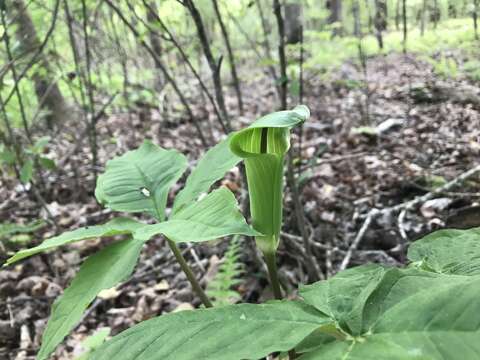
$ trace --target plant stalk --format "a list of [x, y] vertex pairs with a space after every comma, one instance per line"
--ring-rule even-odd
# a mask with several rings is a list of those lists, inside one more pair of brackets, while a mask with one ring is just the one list
[[282, 299], [282, 294], [280, 284], [278, 277], [278, 272], [276, 262], [276, 255], [274, 251], [270, 252], [264, 252], [265, 263], [266, 263], [270, 279], [270, 281], [275, 298], [275, 299], [280, 300]]
[[187, 263], [180, 250], [174, 242], [169, 239], [167, 239], [168, 244], [173, 253], [181, 268], [185, 274], [193, 289], [204, 305], [207, 308], [213, 307], [213, 305], [196, 278], [191, 269]]

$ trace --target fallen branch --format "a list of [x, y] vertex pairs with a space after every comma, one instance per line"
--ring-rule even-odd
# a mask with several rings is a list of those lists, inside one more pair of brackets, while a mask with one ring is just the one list
[[351, 244], [339, 268], [339, 271], [346, 269], [346, 268], [350, 262], [353, 253], [358, 247], [366, 232], [374, 219], [385, 213], [401, 211], [403, 213], [413, 209], [419, 205], [433, 198], [438, 195], [448, 191], [460, 185], [470, 178], [480, 172], [480, 165], [478, 165], [473, 168], [463, 173], [451, 181], [440, 187], [424, 195], [403, 203], [399, 204], [395, 206], [382, 209], [374, 209], [370, 210], [354, 240]]

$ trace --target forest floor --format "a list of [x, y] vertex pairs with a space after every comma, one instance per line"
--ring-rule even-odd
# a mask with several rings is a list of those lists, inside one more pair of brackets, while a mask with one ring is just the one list
[[[385, 211], [377, 215], [360, 236], [359, 232], [370, 210], [392, 207], [439, 189], [478, 164], [480, 153], [480, 87], [460, 76], [455, 79], [443, 79], [434, 73], [431, 65], [415, 57], [392, 54], [368, 59], [368, 89], [363, 85], [364, 72], [348, 61], [326, 81], [312, 72], [306, 72], [304, 102], [312, 111], [311, 120], [304, 125], [301, 147], [300, 178], [304, 207], [315, 257], [324, 275], [331, 276], [341, 267], [373, 262], [400, 265], [404, 263], [407, 244], [425, 233], [447, 225], [457, 227], [480, 226], [480, 176], [472, 177], [457, 187], [435, 193], [434, 200], [423, 201], [403, 211]], [[112, 239], [79, 242], [48, 254], [36, 256], [0, 272], [0, 359], [34, 359], [53, 301], [69, 283], [84, 258]], [[200, 306], [162, 238], [148, 242], [132, 279], [113, 290], [103, 292], [87, 312], [79, 326], [57, 351], [57, 359], [75, 358], [81, 350], [80, 341], [101, 327], [110, 327], [114, 334], [138, 322], [163, 313]], [[88, 145], [79, 141], [84, 125], [67, 123], [51, 143], [49, 150], [59, 169], [44, 177], [43, 194], [60, 231], [103, 222], [113, 215], [109, 210], [101, 209], [94, 199], [94, 182]], [[139, 108], [138, 112], [116, 113], [99, 122], [100, 163], [137, 146], [146, 138], [151, 138], [162, 147], [174, 147], [188, 156], [192, 164], [204, 150], [189, 124], [179, 119], [167, 119], [157, 111]], [[286, 195], [284, 235], [279, 250], [279, 264], [282, 280], [293, 296], [298, 285], [307, 281], [300, 238], [293, 211], [292, 198]], [[0, 195], [0, 222], [28, 223], [47, 216], [31, 195], [19, 188], [13, 179], [2, 176], [2, 191]], [[241, 259], [247, 270], [236, 287], [245, 302], [256, 302], [271, 297], [264, 272], [250, 239], [244, 239]], [[225, 240], [212, 243], [183, 247], [185, 255], [204, 284], [211, 280], [228, 245]], [[244, 86], [246, 114], [233, 124], [238, 129], [263, 113], [271, 111], [277, 101], [269, 83], [259, 80]], [[238, 172], [233, 171], [224, 182], [240, 195], [241, 180]], [[35, 234], [28, 246], [56, 233], [54, 226], [46, 226]], [[197, 113], [208, 113], [199, 100], [195, 107]], [[222, 135], [219, 130], [212, 130], [210, 135], [218, 141]], [[7, 250], [14, 251], [19, 245], [6, 243]], [[0, 247], [0, 263], [8, 256]], [[202, 127], [207, 131], [210, 122], [203, 120]], [[300, 147], [298, 141], [293, 142], [294, 152]], [[234, 103], [235, 98], [227, 97], [229, 102]], [[355, 237], [359, 241], [352, 247]]]

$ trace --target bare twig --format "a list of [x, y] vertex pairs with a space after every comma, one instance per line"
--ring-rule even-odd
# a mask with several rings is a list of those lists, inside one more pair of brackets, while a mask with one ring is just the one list
[[287, 178], [291, 192], [292, 200], [294, 204], [294, 208], [297, 225], [301, 235], [305, 251], [305, 263], [309, 282], [317, 281], [323, 277], [311, 249], [311, 240], [308, 234], [305, 222], [305, 216], [300, 197], [301, 196], [295, 176], [294, 171], [294, 167], [292, 159], [292, 153], [288, 157], [288, 161]]
[[238, 78], [234, 56], [227, 30], [221, 15], [220, 10], [218, 4], [218, 0], [212, 0], [213, 5], [217, 19], [218, 20], [227, 51], [229, 61], [230, 65], [230, 69], [233, 83], [237, 97], [238, 105], [241, 116], [244, 113], [242, 96], [240, 86], [240, 82]]
[[[159, 16], [157, 12], [153, 12], [153, 16], [167, 34], [168, 36], [168, 40], [172, 42], [179, 52], [188, 67], [191, 71], [194, 76], [198, 81], [201, 88], [209, 100], [218, 119], [221, 126], [225, 133], [229, 132], [226, 127], [223, 121], [217, 105], [213, 97], [200, 76], [186, 54], [182, 47]], [[151, 12], [154, 10], [145, 0], [143, 0], [144, 6]]]
[[[48, 41], [52, 34], [55, 27], [59, 8], [60, 0], [57, 0], [55, 4], [53, 13], [52, 17], [52, 21], [49, 28], [46, 33], [44, 39], [33, 56], [32, 57], [29, 62], [19, 75], [18, 73], [17, 82], [20, 82], [26, 75], [29, 69], [34, 66], [38, 59], [38, 58], [43, 51]], [[5, 99], [2, 105], [6, 106], [11, 99], [14, 93], [15, 93], [15, 89], [12, 89]]]
[[92, 165], [94, 178], [94, 182], [96, 182], [97, 176], [97, 161], [98, 155], [97, 142], [96, 119], [94, 118], [95, 110], [95, 105], [93, 93], [93, 87], [91, 75], [91, 56], [88, 26], [88, 17], [86, 4], [85, 0], [81, 0], [82, 10], [82, 26], [84, 38], [85, 56], [85, 63], [86, 63], [84, 79], [87, 92], [87, 96], [90, 114], [89, 129], [90, 148], [92, 157]]
[[191, 122], [196, 129], [203, 146], [208, 147], [208, 143], [205, 137], [201, 128], [197, 122], [194, 118], [193, 112], [188, 102], [183, 93], [178, 86], [178, 85], [154, 50], [149, 46], [135, 27], [135, 26], [130, 23], [117, 5], [115, 5], [113, 1], [109, 0], [105, 0], [105, 3], [117, 14], [120, 19], [132, 33], [139, 41], [141, 45], [145, 48], [155, 61], [160, 70], [162, 71], [165, 78], [171, 85], [173, 89], [179, 98], [181, 103], [185, 108], [187, 112]]
[[404, 221], [406, 216], [407, 210], [408, 209], [403, 209], [400, 213], [398, 217], [398, 226], [399, 232], [401, 236], [404, 241], [408, 242], [408, 236], [405, 230], [404, 225]]
[[381, 209], [382, 210], [374, 209], [370, 210], [354, 240], [350, 246], [341, 264], [339, 270], [345, 270], [351, 259], [353, 253], [358, 247], [366, 232], [374, 219], [385, 213], [411, 210], [423, 203], [446, 191], [447, 191], [460, 185], [470, 178], [474, 176], [478, 173], [480, 173], [480, 165], [478, 165], [473, 168], [463, 173], [454, 179], [442, 186], [424, 195], [392, 207]]
[[192, 0], [185, 0], [180, 2], [184, 6], [188, 9], [194, 21], [204, 54], [212, 74], [212, 77], [214, 85], [217, 102], [228, 130], [231, 131], [231, 127], [230, 120], [226, 106], [222, 86], [220, 69], [221, 59], [219, 61], [215, 61], [206, 32], [202, 17], [200, 13]]
[[[271, 59], [272, 56], [271, 51], [271, 47], [269, 41], [268, 36], [270, 32], [269, 25], [263, 11], [262, 5], [260, 0], [255, 1], [259, 14], [264, 35], [264, 41], [262, 42], [266, 60]], [[276, 71], [274, 66], [270, 65], [269, 64], [268, 69], [270, 73], [278, 95], [280, 98], [281, 92], [280, 88], [278, 84], [278, 79]]]
[[[19, 84], [20, 79], [17, 73], [16, 68], [11, 50], [10, 43], [10, 38], [8, 32], [4, 11], [0, 11], [1, 21], [4, 28], [4, 42], [7, 55], [8, 61], [12, 63], [10, 69], [14, 82], [13, 86], [13, 90], [16, 94], [22, 121], [22, 122], [26, 137], [31, 144], [33, 143], [32, 137], [29, 128], [26, 116], [25, 107], [24, 108], [23, 98], [20, 93]], [[4, 103], [3, 101], [2, 107], [6, 106], [8, 100], [8, 96]]]
[[362, 152], [360, 153], [350, 154], [328, 158], [322, 159], [318, 161], [313, 164], [304, 166], [299, 170], [302, 172], [308, 169], [323, 165], [323, 164], [330, 163], [338, 163], [338, 162], [351, 159], [368, 155], [368, 153], [366, 152]]
[[339, 268], [340, 271], [346, 269], [351, 259], [353, 253], [357, 248], [363, 238], [371, 223], [374, 217], [378, 216], [379, 211], [376, 209], [372, 209], [368, 214], [358, 233], [353, 241], [350, 246]]

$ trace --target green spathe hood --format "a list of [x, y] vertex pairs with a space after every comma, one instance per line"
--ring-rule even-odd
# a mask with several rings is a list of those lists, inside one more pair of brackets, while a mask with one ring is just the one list
[[233, 153], [245, 160], [245, 164], [249, 191], [252, 222], [255, 229], [265, 235], [256, 237], [258, 246], [265, 252], [275, 251], [278, 246], [279, 237], [282, 220], [283, 188], [283, 170], [284, 158], [290, 146], [290, 129], [307, 120], [310, 115], [309, 109], [303, 105], [299, 105], [292, 110], [272, 113], [260, 118], [248, 127], [237, 132], [231, 137], [230, 148]]

